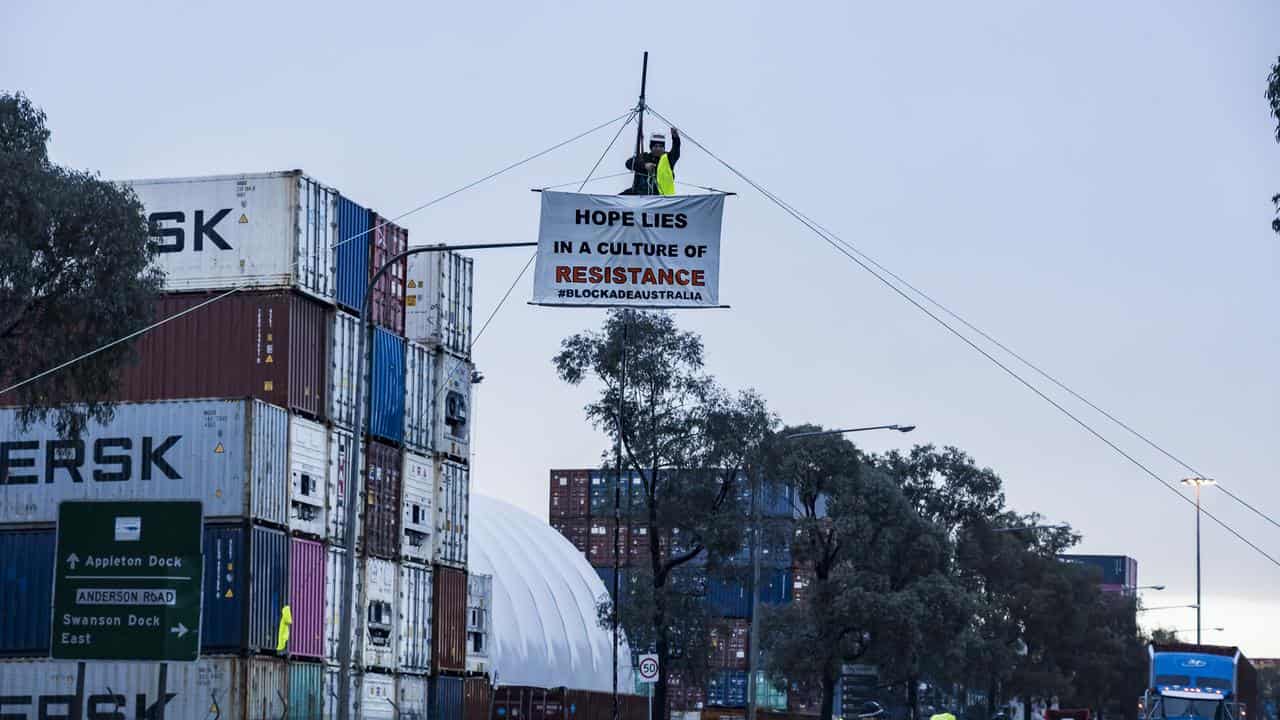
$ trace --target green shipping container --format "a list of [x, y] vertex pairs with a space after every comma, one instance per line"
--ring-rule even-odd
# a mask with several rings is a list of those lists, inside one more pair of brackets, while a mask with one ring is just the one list
[[324, 668], [322, 663], [290, 662], [288, 693], [289, 699], [287, 716], [289, 720], [321, 720], [323, 716], [323, 690]]
[[787, 683], [782, 680], [767, 678], [763, 672], [757, 672], [755, 694], [757, 708], [765, 710], [786, 712], [787, 708]]

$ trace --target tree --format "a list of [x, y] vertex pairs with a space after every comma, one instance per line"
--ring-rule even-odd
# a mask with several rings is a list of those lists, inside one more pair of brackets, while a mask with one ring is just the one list
[[[1275, 134], [1277, 143], [1280, 143], [1280, 57], [1272, 67], [1268, 78], [1268, 85], [1265, 96], [1269, 103], [1271, 113], [1277, 123]], [[1277, 216], [1272, 223], [1272, 229], [1280, 235], [1280, 192], [1273, 196], [1272, 201], [1276, 209]]]
[[896, 483], [883, 472], [866, 464], [861, 453], [848, 441], [836, 435], [785, 440], [787, 434], [815, 429], [811, 426], [789, 428], [766, 444], [766, 476], [793, 485], [798, 513], [792, 551], [794, 563], [805, 568], [811, 579], [804, 598], [765, 614], [762, 639], [767, 668], [803, 686], [821, 688], [820, 717], [827, 720], [833, 715], [834, 690], [844, 664], [870, 657], [895, 669], [912, 668], [919, 657], [913, 650], [928, 642], [947, 642], [950, 623], [959, 630], [957, 596], [944, 572], [948, 552], [946, 536], [918, 514]]
[[[145, 326], [151, 314], [151, 298], [161, 288], [162, 274], [151, 265], [154, 255], [141, 205], [129, 187], [100, 180], [96, 175], [60, 167], [49, 160], [46, 147], [50, 136], [45, 114], [21, 94], [0, 94], [0, 357], [6, 359], [0, 373], [0, 387], [21, 381]], [[54, 415], [59, 432], [77, 434], [89, 419], [108, 420], [112, 409], [106, 402], [116, 387], [115, 369], [128, 355], [129, 347], [122, 343], [0, 397], [4, 404], [25, 406], [19, 417], [24, 424]], [[58, 406], [59, 399], [75, 399], [79, 406]]]
[[[580, 333], [565, 339], [554, 361], [560, 379], [575, 386], [592, 377], [601, 383], [600, 395], [585, 407], [587, 418], [616, 444], [621, 438], [622, 472], [638, 474], [643, 488], [636, 498], [631, 492], [627, 522], [646, 531], [648, 562], [632, 570], [634, 579], [623, 589], [619, 611], [607, 604], [602, 611], [607, 622], [615, 611], [634, 648], [652, 648], [659, 658], [659, 677], [654, 689], [656, 712], [666, 714], [669, 677], [673, 671], [697, 675], [705, 667], [710, 617], [704, 596], [707, 570], [697, 564], [717, 567], [743, 545], [745, 479], [765, 434], [776, 422], [759, 396], [749, 391], [730, 396], [705, 372], [702, 340], [695, 334], [679, 330], [667, 312], [611, 311], [600, 331]], [[605, 451], [606, 464], [619, 468], [612, 451]]]

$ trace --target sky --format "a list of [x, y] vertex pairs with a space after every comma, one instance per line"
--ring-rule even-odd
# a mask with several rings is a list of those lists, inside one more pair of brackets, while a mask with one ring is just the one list
[[[54, 160], [116, 179], [302, 169], [387, 216], [401, 213], [623, 113], [636, 104], [641, 52], [650, 51], [648, 102], [717, 155], [1273, 517], [1280, 516], [1279, 238], [1270, 231], [1270, 197], [1280, 191], [1280, 150], [1263, 95], [1268, 68], [1280, 54], [1280, 4], [1258, 2], [708, 3], [662, 5], [493, 3], [7, 3], [0, 31], [0, 90], [21, 90], [48, 113]], [[899, 422], [918, 425], [913, 435], [865, 433], [852, 438], [870, 452], [922, 443], [958, 446], [1002, 475], [1011, 507], [1070, 524], [1085, 536], [1078, 552], [1134, 555], [1142, 583], [1169, 587], [1143, 596], [1150, 607], [1194, 603], [1194, 509], [834, 251], [705, 154], [686, 145], [677, 178], [739, 192], [726, 202], [720, 296], [732, 309], [680, 312], [677, 321], [705, 339], [708, 369], [728, 388], [756, 388], [784, 421], [837, 427]], [[475, 405], [473, 487], [546, 517], [549, 468], [594, 466], [608, 443], [581, 411], [594, 389], [561, 384], [550, 362], [564, 336], [599, 326], [602, 311], [532, 307], [526, 275], [473, 349], [483, 380]], [[583, 179], [613, 134], [604, 130], [403, 220], [413, 244], [536, 240], [538, 196], [527, 189]], [[1265, 560], [1206, 519], [1203, 534], [1203, 622], [1207, 641], [1240, 645], [1249, 656], [1280, 656], [1280, 566]], [[487, 318], [530, 256], [524, 249], [476, 254], [475, 315]], [[1189, 472], [1056, 391], [1045, 390], [1175, 486]], [[1278, 558], [1280, 530], [1210, 488], [1203, 506]], [[1193, 610], [1146, 612], [1150, 625], [1194, 628]], [[599, 175], [622, 171], [626, 140], [605, 157]], [[625, 181], [615, 178], [588, 187], [615, 193]]]

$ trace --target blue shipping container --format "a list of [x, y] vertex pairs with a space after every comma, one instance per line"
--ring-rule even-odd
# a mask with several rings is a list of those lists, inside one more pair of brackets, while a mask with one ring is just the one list
[[370, 275], [371, 214], [369, 210], [340, 195], [338, 203], [339, 244], [336, 249], [336, 301], [359, 314]]
[[204, 540], [204, 594], [201, 635], [202, 653], [254, 651], [274, 652], [279, 620], [287, 585], [288, 539], [283, 531], [257, 526], [248, 529], [245, 525], [206, 525]]
[[50, 630], [50, 615], [56, 535], [55, 529], [43, 530], [13, 530], [0, 532], [0, 656], [45, 656], [49, 650]]
[[746, 705], [747, 689], [747, 673], [743, 671], [719, 671], [712, 674], [707, 684], [706, 701], [708, 706], [733, 707], [742, 707]]
[[462, 720], [463, 714], [464, 678], [436, 675], [430, 679], [429, 694], [429, 702], [430, 716], [432, 720]]
[[793, 585], [792, 570], [788, 568], [762, 568], [760, 578], [761, 582], [760, 601], [763, 604], [779, 605], [791, 602], [793, 595]]
[[749, 618], [751, 609], [751, 597], [745, 583], [734, 580], [712, 578], [707, 581], [707, 596], [712, 612], [717, 616], [729, 618]]
[[323, 701], [324, 665], [317, 663], [291, 662], [289, 666], [288, 720], [314, 720], [323, 717]]
[[405, 340], [382, 328], [375, 328], [373, 336], [373, 364], [369, 430], [372, 435], [400, 444], [403, 440], [405, 389]]

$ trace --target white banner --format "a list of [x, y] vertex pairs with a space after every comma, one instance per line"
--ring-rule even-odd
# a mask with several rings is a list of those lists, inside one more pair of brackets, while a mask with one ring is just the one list
[[533, 304], [581, 306], [621, 306], [659, 308], [718, 307], [719, 250], [724, 194], [681, 196], [646, 196], [596, 195], [543, 191]]

